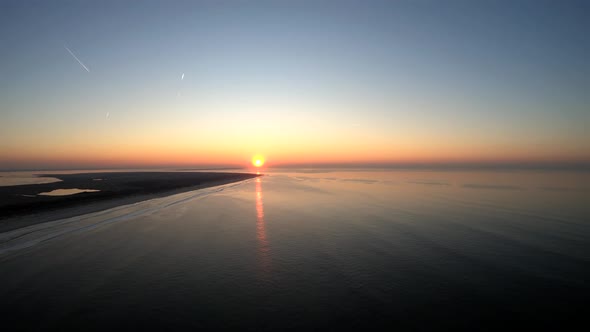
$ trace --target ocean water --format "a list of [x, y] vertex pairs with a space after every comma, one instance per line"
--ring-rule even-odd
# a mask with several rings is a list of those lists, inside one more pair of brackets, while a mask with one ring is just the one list
[[0, 234], [0, 297], [3, 326], [10, 326], [12, 330], [65, 330], [159, 329], [322, 330], [371, 329], [392, 330], [507, 329], [515, 327], [560, 330], [588, 313], [590, 286], [590, 172], [518, 171], [315, 170], [265, 170], [265, 176], [239, 183], [179, 194]]

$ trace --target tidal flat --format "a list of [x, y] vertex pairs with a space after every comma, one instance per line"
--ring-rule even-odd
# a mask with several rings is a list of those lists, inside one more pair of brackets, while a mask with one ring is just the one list
[[[60, 180], [55, 182], [5, 186], [0, 186], [0, 232], [8, 231], [22, 227], [54, 220], [76, 216], [162, 196], [244, 180], [258, 176], [257, 174], [220, 172], [109, 172], [99, 173], [91, 172], [89, 173], [61, 174], [38, 174], [39, 179], [47, 178]], [[62, 192], [74, 194], [64, 195], [58, 195]], [[59, 193], [53, 195], [47, 193]]]

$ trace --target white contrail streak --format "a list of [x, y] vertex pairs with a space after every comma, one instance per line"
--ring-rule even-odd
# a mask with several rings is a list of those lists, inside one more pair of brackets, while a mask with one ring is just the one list
[[185, 75], [186, 74], [182, 73], [181, 80], [183, 80]]
[[91, 72], [90, 71], [82, 62], [67, 46], [64, 46], [64, 47], [77, 61], [87, 72]]

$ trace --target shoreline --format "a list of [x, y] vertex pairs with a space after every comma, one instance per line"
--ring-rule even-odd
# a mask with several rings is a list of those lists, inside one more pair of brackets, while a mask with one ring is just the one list
[[[59, 202], [59, 206], [51, 207], [35, 207], [34, 202], [30, 207], [29, 213], [18, 212], [14, 215], [4, 217], [0, 216], [0, 233], [10, 232], [18, 229], [30, 226], [64, 219], [115, 208], [120, 206], [129, 205], [152, 199], [164, 197], [186, 192], [209, 188], [246, 180], [260, 176], [259, 174], [241, 173], [208, 173], [197, 173], [200, 175], [217, 175], [226, 178], [217, 178], [209, 180], [199, 180], [203, 182], [192, 185], [184, 185], [174, 188], [154, 191], [138, 190], [131, 192], [112, 193], [106, 196], [101, 196], [95, 197], [89, 196], [95, 193], [84, 193], [61, 197], [51, 196], [42, 197], [51, 203], [51, 199]], [[35, 186], [39, 190], [46, 190], [41, 188], [44, 184], [38, 185], [27, 185], [27, 187]], [[67, 181], [50, 183], [49, 185], [62, 184], [67, 184]], [[151, 179], [156, 183], [163, 179]], [[86, 198], [83, 200], [76, 199], [82, 197]], [[79, 173], [71, 175], [83, 175]], [[153, 174], [149, 172], [148, 176]]]

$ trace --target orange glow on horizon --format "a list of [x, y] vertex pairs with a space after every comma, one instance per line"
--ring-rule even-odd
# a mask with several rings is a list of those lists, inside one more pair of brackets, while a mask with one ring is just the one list
[[164, 139], [158, 140], [146, 138], [140, 141], [130, 140], [120, 143], [98, 140], [86, 145], [77, 141], [67, 144], [55, 143], [50, 140], [24, 141], [18, 145], [0, 144], [0, 168], [86, 167], [91, 168], [126, 167], [171, 167], [212, 166], [245, 166], [244, 161], [250, 161], [253, 168], [262, 169], [268, 166], [266, 156], [255, 152], [259, 149], [263, 150], [265, 155], [272, 155], [272, 166], [328, 164], [387, 164], [422, 163], [426, 164], [449, 163], [490, 163], [501, 162], [530, 163], [589, 162], [590, 156], [583, 145], [570, 145], [560, 148], [556, 145], [541, 145], [537, 146], [517, 145], [506, 146], [502, 145], [488, 146], [482, 142], [472, 141], [459, 143], [442, 139], [436, 140], [395, 141], [366, 138], [343, 140], [326, 139], [313, 142], [304, 137], [299, 140], [286, 142], [268, 137], [255, 141], [241, 140], [233, 141], [222, 137], [206, 145], [195, 145], [196, 139]]

